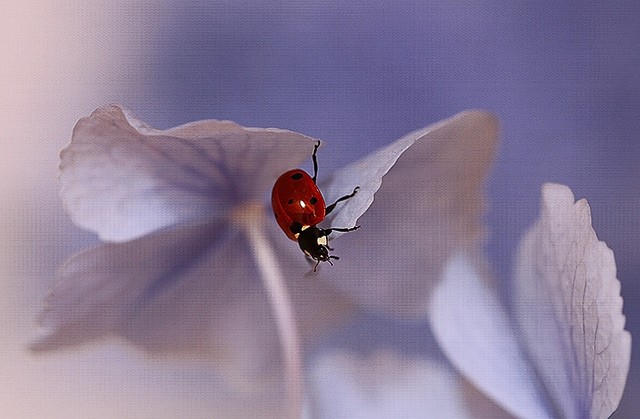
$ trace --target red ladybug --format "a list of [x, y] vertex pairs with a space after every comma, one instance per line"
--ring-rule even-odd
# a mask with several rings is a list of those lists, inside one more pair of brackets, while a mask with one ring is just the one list
[[276, 180], [272, 192], [272, 206], [276, 220], [287, 236], [292, 240], [297, 241], [302, 251], [310, 258], [316, 261], [314, 272], [321, 261], [328, 262], [332, 265], [331, 259], [339, 259], [339, 257], [330, 255], [329, 251], [333, 250], [328, 244], [328, 237], [333, 231], [346, 232], [354, 231], [361, 226], [356, 226], [349, 228], [331, 228], [323, 229], [316, 226], [335, 209], [337, 203], [353, 197], [360, 187], [355, 188], [352, 193], [341, 197], [326, 208], [324, 198], [316, 184], [318, 166], [316, 154], [321, 141], [318, 141], [314, 147], [312, 156], [314, 171], [313, 177], [301, 169], [296, 169], [285, 172]]

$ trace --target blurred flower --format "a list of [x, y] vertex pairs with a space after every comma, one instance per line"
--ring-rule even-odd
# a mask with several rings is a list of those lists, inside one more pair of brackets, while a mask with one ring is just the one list
[[437, 356], [404, 354], [388, 349], [379, 349], [363, 354], [340, 351], [323, 353], [313, 361], [310, 373], [310, 381], [312, 400], [310, 409], [314, 418], [384, 419], [389, 418], [489, 418], [495, 419], [512, 418], [502, 408], [494, 403], [461, 376], [444, 360]]
[[106, 243], [80, 253], [66, 261], [40, 319], [48, 333], [33, 344], [33, 350], [50, 350], [118, 335], [152, 352], [176, 351], [205, 356], [230, 376], [231, 387], [252, 393], [269, 389], [261, 400], [279, 410], [279, 400], [290, 400], [290, 410], [299, 411], [302, 385], [299, 333], [305, 343], [353, 312], [354, 304], [402, 316], [425, 316], [430, 292], [441, 275], [444, 264], [457, 249], [481, 242], [482, 185], [494, 152], [498, 126], [492, 115], [479, 111], [468, 111], [409, 135], [329, 176], [320, 186], [328, 203], [360, 186], [357, 196], [345, 202], [325, 220], [327, 225], [350, 226], [360, 222], [364, 228], [341, 239], [337, 252], [343, 257], [333, 267], [308, 276], [309, 267], [299, 249], [284, 237], [271, 216], [265, 214], [265, 197], [278, 175], [309, 157], [315, 140], [287, 130], [246, 128], [228, 121], [198, 121], [167, 130], [153, 129], [119, 106], [104, 106], [76, 124], [71, 143], [61, 152], [61, 197], [75, 224], [97, 233]]
[[518, 417], [606, 418], [618, 407], [625, 385], [630, 362], [631, 336], [626, 329], [613, 252], [598, 239], [591, 225], [590, 209], [586, 200], [575, 201], [571, 190], [563, 185], [545, 184], [542, 189], [542, 215], [521, 241], [514, 268], [512, 308], [513, 318], [509, 317], [486, 282], [486, 273], [479, 272], [478, 265], [466, 254], [452, 259], [432, 299], [430, 320], [437, 339], [453, 365], [468, 379], [508, 411]]
[[576, 202], [568, 186], [545, 184], [542, 195], [542, 215], [522, 240], [517, 257], [513, 281], [514, 291], [509, 313], [497, 298], [481, 255], [476, 249], [458, 252], [448, 262], [441, 281], [435, 287], [429, 308], [429, 320], [433, 334], [442, 351], [431, 350], [419, 358], [386, 351], [364, 355], [345, 353], [322, 354], [314, 362], [311, 375], [315, 399], [312, 407], [319, 417], [452, 417], [463, 418], [508, 417], [531, 418], [607, 418], [617, 409], [624, 390], [630, 363], [631, 337], [625, 327], [620, 290], [612, 251], [599, 241], [592, 227], [589, 207], [585, 199]]

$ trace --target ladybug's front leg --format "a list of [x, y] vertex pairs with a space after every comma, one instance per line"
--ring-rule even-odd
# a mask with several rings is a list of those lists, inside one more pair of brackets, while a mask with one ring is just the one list
[[[325, 215], [326, 215], [330, 214], [335, 208], [337, 203], [351, 198], [356, 195], [356, 194], [360, 188], [359, 186], [356, 186], [351, 194], [346, 195], [339, 198], [332, 204], [327, 207], [326, 206]], [[335, 229], [337, 231], [341, 231], [336, 229]]]
[[329, 234], [330, 234], [335, 231], [338, 231], [342, 233], [347, 233], [351, 231], [354, 231], [360, 228], [360, 226], [355, 226], [351, 227], [347, 227], [349, 228], [341, 227], [334, 227], [322, 229], [319, 230], [322, 231], [322, 236], [326, 238], [326, 242], [325, 245], [329, 250], [333, 250], [333, 249], [329, 247]]
[[[323, 236], [327, 236], [331, 234], [333, 231], [342, 232], [349, 232], [354, 231], [360, 228], [361, 227], [360, 225], [356, 225], [356, 226], [349, 228], [336, 228], [334, 227], [326, 229], [321, 229]], [[329, 249], [332, 250], [334, 249]]]

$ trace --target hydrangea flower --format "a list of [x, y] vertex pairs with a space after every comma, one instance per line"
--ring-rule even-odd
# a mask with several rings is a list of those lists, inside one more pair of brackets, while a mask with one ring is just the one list
[[483, 111], [468, 111], [404, 137], [323, 179], [319, 185], [329, 203], [360, 185], [359, 194], [344, 203], [325, 220], [327, 225], [362, 225], [361, 229], [334, 242], [340, 261], [313, 274], [298, 248], [280, 232], [265, 203], [270, 189], [277, 176], [307, 160], [316, 140], [287, 130], [246, 128], [229, 121], [199, 121], [166, 130], [153, 129], [119, 106], [104, 106], [76, 124], [71, 143], [61, 152], [61, 197], [75, 224], [96, 233], [105, 243], [77, 254], [64, 263], [40, 320], [48, 332], [33, 344], [33, 350], [49, 350], [95, 341], [110, 335], [120, 336], [154, 353], [173, 351], [205, 356], [230, 377], [228, 384], [249, 394], [266, 416], [286, 409], [291, 417], [299, 414], [303, 397], [301, 346], [360, 307], [409, 318], [427, 315], [431, 291], [441, 276], [444, 265], [459, 248], [477, 246], [482, 236], [482, 185], [495, 150], [498, 126], [494, 117]]
[[430, 356], [412, 357], [389, 352], [376, 352], [365, 356], [341, 352], [324, 354], [316, 360], [311, 374], [316, 402], [313, 406], [317, 417], [421, 417], [492, 418], [507, 417], [530, 418], [606, 418], [615, 411], [622, 396], [629, 368], [632, 336], [624, 328], [623, 304], [612, 251], [598, 239], [591, 225], [590, 209], [585, 199], [576, 202], [570, 188], [557, 184], [545, 184], [542, 189], [542, 215], [521, 241], [514, 268], [514, 294], [508, 312], [496, 296], [483, 256], [476, 249], [462, 250], [451, 257], [433, 293], [429, 307], [429, 320], [433, 334], [443, 352], [431, 351]]

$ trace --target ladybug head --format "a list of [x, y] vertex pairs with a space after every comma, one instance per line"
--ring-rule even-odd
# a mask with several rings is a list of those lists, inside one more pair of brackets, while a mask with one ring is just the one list
[[329, 250], [334, 250], [328, 246], [328, 232], [315, 226], [311, 226], [301, 230], [298, 235], [297, 240], [302, 251], [308, 256], [317, 262], [313, 270], [316, 271], [317, 267], [320, 262], [328, 262], [332, 265], [331, 259], [338, 259], [340, 258], [329, 254]]

